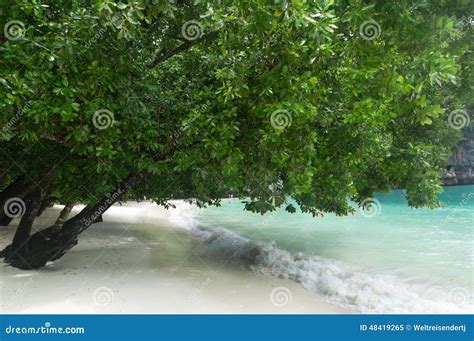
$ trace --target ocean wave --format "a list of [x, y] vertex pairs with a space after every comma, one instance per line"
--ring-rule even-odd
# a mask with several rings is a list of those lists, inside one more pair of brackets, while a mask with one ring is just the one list
[[202, 242], [198, 251], [203, 256], [237, 262], [246, 266], [253, 271], [266, 275], [289, 279], [300, 283], [305, 288], [323, 296], [328, 302], [363, 313], [467, 313], [472, 311], [471, 298], [469, 293], [468, 301], [458, 305], [454, 304], [449, 294], [444, 292], [440, 289], [406, 284], [394, 276], [375, 274], [368, 274], [349, 268], [337, 261], [318, 256], [304, 257], [279, 248], [274, 242], [251, 240], [225, 228], [205, 226], [199, 223], [199, 210], [194, 206], [184, 203], [179, 203], [176, 208], [169, 213], [169, 220], [181, 227], [186, 229]]

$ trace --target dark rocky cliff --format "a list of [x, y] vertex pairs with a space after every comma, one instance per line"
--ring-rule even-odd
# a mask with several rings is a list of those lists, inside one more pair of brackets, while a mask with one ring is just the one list
[[452, 156], [449, 161], [449, 165], [443, 175], [443, 181], [445, 185], [457, 185], [474, 184], [474, 128], [472, 125], [464, 129], [465, 139], [461, 141], [459, 145], [454, 148]]

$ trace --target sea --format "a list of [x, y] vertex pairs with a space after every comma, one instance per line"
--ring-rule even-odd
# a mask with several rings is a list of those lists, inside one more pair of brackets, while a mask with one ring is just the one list
[[445, 187], [439, 198], [445, 205], [437, 209], [413, 209], [408, 206], [403, 190], [395, 190], [386, 194], [379, 194], [365, 202], [364, 208], [360, 208], [353, 202], [356, 214], [340, 217], [329, 213], [323, 217], [314, 217], [303, 212], [289, 213], [282, 209], [263, 215], [244, 211], [244, 205], [240, 199], [223, 199], [220, 207], [209, 207], [201, 209], [194, 205], [182, 203], [170, 212], [169, 219], [191, 233], [201, 241], [199, 251], [205, 257], [226, 259], [263, 275], [289, 279], [299, 283], [305, 288], [323, 296], [327, 302], [362, 313], [472, 313], [474, 309], [474, 185]]

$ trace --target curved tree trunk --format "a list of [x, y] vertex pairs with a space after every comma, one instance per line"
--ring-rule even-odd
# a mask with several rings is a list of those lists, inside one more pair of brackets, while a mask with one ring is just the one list
[[13, 219], [5, 214], [4, 210], [4, 206], [9, 199], [16, 198], [24, 199], [32, 190], [34, 188], [31, 183], [28, 182], [25, 176], [21, 176], [16, 179], [5, 188], [0, 194], [0, 226], [8, 226]]
[[29, 263], [23, 259], [23, 255], [27, 255], [29, 252], [29, 244], [31, 231], [34, 221], [37, 217], [43, 201], [52, 181], [52, 174], [50, 173], [37, 185], [31, 193], [26, 196], [25, 201], [25, 211], [22, 216], [19, 224], [17, 228], [11, 244], [2, 252], [2, 256], [6, 257], [6, 261], [10, 264], [18, 267], [22, 269], [31, 269], [35, 267], [29, 265]]
[[104, 196], [94, 205], [87, 206], [77, 215], [64, 222], [60, 230], [54, 225], [36, 233], [31, 236], [28, 241], [28, 248], [27, 252], [22, 253], [21, 257], [8, 257], [11, 252], [11, 244], [0, 253], [0, 257], [5, 257], [5, 262], [20, 269], [34, 269], [42, 267], [49, 261], [53, 261], [60, 258], [70, 249], [77, 244], [77, 236], [94, 223], [98, 222], [104, 212], [120, 199], [127, 189], [133, 186], [144, 178], [146, 172], [139, 172], [128, 177], [117, 187], [113, 193]]

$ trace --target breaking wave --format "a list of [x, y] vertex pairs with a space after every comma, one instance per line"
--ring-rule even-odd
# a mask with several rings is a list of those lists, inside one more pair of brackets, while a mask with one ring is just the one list
[[253, 271], [266, 275], [289, 279], [297, 282], [307, 289], [323, 296], [328, 302], [363, 313], [467, 313], [473, 310], [472, 299], [466, 290], [466, 299], [462, 301], [453, 300], [450, 293], [446, 293], [442, 290], [407, 284], [393, 276], [365, 273], [352, 269], [337, 261], [318, 256], [305, 257], [279, 248], [274, 242], [251, 240], [225, 228], [205, 226], [199, 223], [199, 209], [185, 203], [178, 203], [176, 209], [170, 211], [169, 220], [181, 227], [186, 229], [202, 242], [199, 251], [203, 256], [227, 260], [243, 264]]

